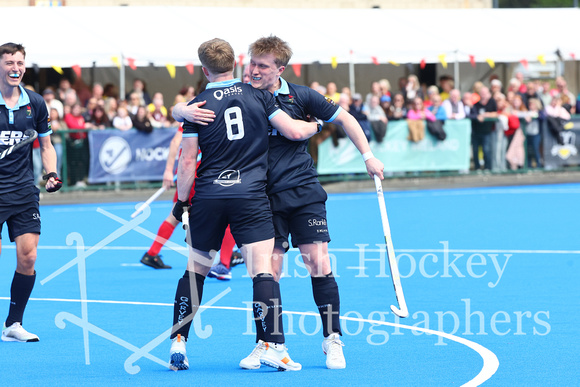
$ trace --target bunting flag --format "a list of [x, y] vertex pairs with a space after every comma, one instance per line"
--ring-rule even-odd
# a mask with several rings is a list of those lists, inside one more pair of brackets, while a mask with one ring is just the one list
[[539, 62], [543, 65], [547, 64], [546, 63], [545, 59], [545, 55], [539, 55], [537, 58]]
[[490, 67], [491, 68], [495, 68], [495, 63], [493, 59], [489, 58], [487, 58], [486, 61]]
[[174, 79], [176, 74], [176, 69], [175, 65], [171, 64], [166, 64], [166, 67], [168, 71], [171, 78]]
[[570, 57], [574, 60], [576, 59], [576, 57], [574, 53], [570, 53]]
[[243, 67], [243, 61], [245, 57], [245, 55], [243, 54], [239, 54], [238, 59], [238, 65], [241, 67]]
[[136, 70], [135, 60], [136, 59], [127, 57], [128, 64], [129, 66], [132, 70]]
[[111, 58], [112, 61], [118, 69], [119, 68], [121, 67], [121, 63], [118, 56], [114, 56], [112, 57]]
[[397, 67], [399, 66], [399, 63], [398, 63], [394, 61], [389, 61], [389, 63]]
[[445, 54], [441, 54], [438, 56], [440, 63], [441, 61], [442, 66], [446, 69], [447, 67], [446, 56]]
[[81, 67], [78, 65], [73, 65], [72, 68], [77, 78], [81, 78]]
[[376, 65], [379, 65], [379, 61], [378, 61], [377, 57], [373, 56], [371, 56], [372, 63]]
[[426, 59], [424, 58], [422, 59], [421, 59], [420, 63], [420, 67], [421, 69], [425, 69], [426, 65]]
[[520, 62], [524, 67], [527, 71], [528, 67], [528, 63], [527, 59], [524, 59], [520, 60]]
[[473, 55], [469, 55], [469, 59], [472, 66], [473, 67], [475, 68], [476, 67], [475, 56]]
[[190, 62], [186, 64], [186, 68], [189, 74], [192, 75], [194, 74], [194, 66], [192, 62]]
[[334, 56], [331, 59], [331, 64], [333, 69], [336, 69], [338, 65], [337, 58], [338, 57]]
[[299, 77], [301, 76], [301, 70], [302, 64], [293, 64], [291, 65], [296, 76]]

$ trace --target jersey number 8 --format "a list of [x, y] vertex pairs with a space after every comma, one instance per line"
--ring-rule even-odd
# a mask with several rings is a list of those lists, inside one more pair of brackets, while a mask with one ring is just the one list
[[[244, 136], [244, 126], [242, 116], [242, 110], [238, 107], [234, 106], [226, 109], [224, 113], [224, 117], [226, 125], [227, 133], [227, 137], [230, 141], [242, 139]], [[235, 128], [236, 133], [233, 132]]]

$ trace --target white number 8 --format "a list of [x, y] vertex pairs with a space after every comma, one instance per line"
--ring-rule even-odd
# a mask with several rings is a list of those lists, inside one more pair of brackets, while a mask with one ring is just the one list
[[[242, 116], [242, 112], [240, 108], [234, 106], [226, 109], [224, 113], [224, 117], [226, 125], [227, 133], [227, 137], [230, 141], [242, 139], [244, 136], [244, 126]], [[237, 133], [233, 133], [233, 126], [237, 126]]]

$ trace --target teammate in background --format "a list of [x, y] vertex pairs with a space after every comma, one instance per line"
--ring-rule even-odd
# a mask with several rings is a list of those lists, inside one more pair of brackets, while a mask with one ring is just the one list
[[[171, 236], [179, 221], [170, 213], [160, 226], [158, 230], [157, 235], [149, 250], [143, 256], [140, 262], [155, 269], [171, 269], [171, 266], [167, 265], [163, 262], [159, 253], [161, 249]], [[233, 253], [233, 249], [235, 245], [235, 241], [228, 227], [223, 239], [220, 252], [220, 264], [213, 267], [208, 276], [222, 280], [231, 280], [231, 275], [230, 268], [242, 262], [237, 253]], [[163, 177], [163, 186], [167, 189], [171, 188], [174, 184], [174, 178], [175, 162], [182, 139], [183, 128], [181, 125], [170, 143], [166, 165]], [[191, 200], [195, 192], [193, 185], [188, 199]], [[173, 202], [177, 202], [177, 190], [174, 196]]]
[[[172, 212], [176, 219], [181, 219], [185, 208], [189, 208], [188, 194], [195, 179], [196, 193], [191, 202], [190, 225], [187, 238], [191, 248], [187, 269], [177, 286], [174, 308], [174, 323], [171, 335], [170, 365], [173, 370], [189, 369], [185, 347], [192, 320], [201, 303], [204, 281], [228, 224], [241, 249], [249, 274], [253, 281], [253, 309], [257, 331], [266, 348], [260, 360], [265, 364], [283, 370], [301, 370], [301, 365], [292, 361], [286, 351], [282, 320], [282, 310], [279, 284], [274, 279], [271, 260], [274, 244], [274, 228], [266, 190], [268, 154], [268, 120], [289, 139], [305, 140], [318, 131], [318, 124], [293, 120], [285, 113], [281, 111], [272, 95], [266, 91], [258, 90], [233, 78], [235, 58], [233, 50], [228, 43], [220, 39], [213, 39], [202, 44], [198, 50], [203, 72], [210, 82], [203, 93], [189, 104], [204, 100], [208, 108], [217, 113], [215, 122], [205, 126], [185, 121], [181, 155], [179, 160], [177, 178], [178, 200]], [[203, 155], [196, 178], [196, 170], [198, 146]]]
[[[39, 340], [37, 335], [27, 332], [22, 326], [24, 311], [33, 288], [36, 276], [35, 267], [41, 224], [39, 210], [39, 190], [35, 185], [32, 156], [32, 144], [19, 150], [8, 155], [0, 161], [0, 233], [5, 222], [7, 225], [10, 240], [16, 244], [17, 264], [11, 287], [11, 296], [8, 316], [3, 325], [1, 339], [5, 341], [28, 342], [35, 342]], [[21, 44], [7, 43], [0, 46], [0, 116], [0, 145], [4, 147], [13, 145], [23, 139], [23, 133], [29, 128], [37, 131], [40, 144], [42, 163], [47, 174], [43, 178], [47, 180], [45, 188], [49, 192], [57, 191], [63, 185], [56, 173], [56, 154], [50, 139], [51, 130], [50, 121], [46, 104], [40, 95], [24, 88], [20, 85], [25, 71], [25, 49]]]
[[[284, 254], [289, 249], [288, 238], [291, 233], [293, 246], [298, 248], [311, 276], [313, 296], [322, 319], [324, 340], [322, 345], [328, 369], [340, 369], [346, 367], [340, 336], [340, 303], [338, 286], [332, 273], [328, 251], [329, 235], [327, 225], [325, 204], [327, 195], [318, 180], [313, 161], [307, 150], [308, 141], [294, 142], [285, 137], [273, 128], [269, 138], [269, 163], [267, 192], [270, 200], [276, 233], [276, 239], [272, 262], [276, 281], [281, 275]], [[310, 88], [289, 83], [281, 77], [292, 55], [292, 51], [286, 42], [274, 36], [259, 39], [249, 47], [250, 59], [251, 82], [253, 87], [271, 92], [282, 109], [295, 119], [306, 120], [313, 117], [342, 125], [347, 135], [362, 154], [369, 176], [376, 175], [383, 179], [383, 163], [374, 157], [363, 131], [354, 117], [331, 101]], [[215, 114], [206, 108], [181, 104], [174, 109], [174, 117], [178, 120], [185, 119], [202, 125], [213, 121]], [[260, 367], [260, 360], [268, 348], [258, 335], [257, 345], [251, 354], [239, 363], [242, 368], [254, 369]]]

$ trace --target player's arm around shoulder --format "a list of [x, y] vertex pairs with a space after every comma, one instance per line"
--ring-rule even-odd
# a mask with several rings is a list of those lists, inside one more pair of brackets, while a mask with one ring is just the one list
[[181, 102], [175, 105], [172, 111], [172, 115], [174, 119], [178, 122], [183, 122], [185, 120], [201, 125], [206, 125], [214, 121], [215, 115], [213, 111], [211, 110], [201, 108], [201, 106], [205, 105], [207, 101], [203, 100], [205, 101], [201, 101], [190, 103]]
[[276, 115], [270, 118], [270, 123], [288, 139], [295, 141], [305, 140], [311, 137], [315, 134], [319, 132], [320, 126], [319, 122], [307, 122], [305, 121], [292, 119], [289, 115], [282, 111], [279, 111]]

